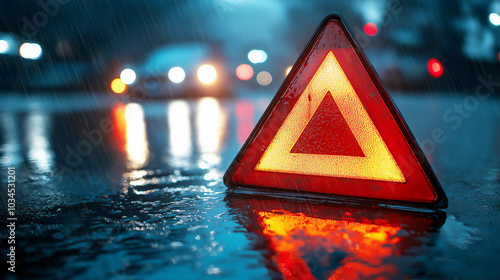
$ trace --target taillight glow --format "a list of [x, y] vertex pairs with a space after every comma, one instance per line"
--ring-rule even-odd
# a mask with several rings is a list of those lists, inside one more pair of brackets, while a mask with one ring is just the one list
[[435, 78], [438, 78], [442, 76], [444, 71], [442, 64], [436, 59], [434, 58], [432, 58], [428, 60], [427, 65], [428, 70], [431, 76]]
[[242, 64], [237, 67], [236, 72], [237, 77], [241, 80], [246, 81], [252, 78], [254, 74], [254, 70], [253, 69], [250, 65], [246, 64]]
[[377, 34], [378, 30], [377, 26], [373, 23], [370, 22], [365, 24], [363, 29], [365, 33], [369, 36], [375, 36]]

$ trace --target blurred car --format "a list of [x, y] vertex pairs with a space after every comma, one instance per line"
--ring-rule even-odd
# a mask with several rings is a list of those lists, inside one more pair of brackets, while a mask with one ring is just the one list
[[124, 89], [123, 95], [128, 95], [131, 99], [149, 98], [188, 98], [209, 96], [214, 97], [228, 97], [232, 95], [232, 88], [228, 74], [226, 62], [217, 50], [213, 47], [204, 43], [185, 43], [165, 46], [157, 49], [147, 56], [143, 63], [136, 67], [128, 67], [121, 72], [120, 79], [124, 84], [128, 84], [128, 88], [118, 86], [118, 90]]

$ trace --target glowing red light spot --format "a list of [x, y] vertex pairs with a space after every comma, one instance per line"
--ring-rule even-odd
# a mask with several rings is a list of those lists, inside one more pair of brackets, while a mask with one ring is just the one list
[[364, 32], [369, 36], [373, 36], [377, 34], [378, 30], [376, 25], [374, 23], [368, 22], [370, 23], [365, 24], [364, 28]]
[[428, 60], [427, 65], [428, 70], [431, 76], [435, 78], [438, 78], [442, 76], [444, 70], [442, 64], [436, 59], [432, 58]]
[[500, 62], [500, 51], [498, 54], [498, 59]]
[[239, 79], [245, 81], [250, 79], [253, 77], [254, 71], [252, 67], [250, 65], [246, 64], [242, 64], [238, 66], [236, 70], [236, 74]]

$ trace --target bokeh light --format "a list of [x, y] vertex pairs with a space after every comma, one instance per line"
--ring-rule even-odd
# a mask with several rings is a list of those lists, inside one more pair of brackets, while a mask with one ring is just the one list
[[197, 74], [198, 78], [201, 82], [205, 84], [209, 84], [215, 81], [216, 77], [216, 70], [213, 66], [206, 64], [207, 65], [202, 65], [198, 70]]
[[286, 70], [285, 73], [286, 71], [285, 76], [289, 76], [288, 75], [292, 68], [292, 66], [289, 66], [289, 68], [288, 66]]
[[125, 69], [121, 72], [120, 77], [121, 81], [127, 85], [129, 85], [135, 82], [136, 78], [136, 73], [131, 69]]
[[185, 71], [180, 67], [174, 67], [170, 69], [168, 73], [168, 78], [174, 83], [181, 83], [185, 78]]
[[20, 54], [23, 58], [35, 60], [41, 57], [42, 53], [42, 49], [40, 45], [36, 43], [25, 43], [20, 46], [19, 51]]
[[249, 61], [255, 64], [262, 63], [266, 61], [268, 57], [266, 52], [262, 50], [252, 50], [248, 53], [248, 57]]
[[378, 31], [377, 27], [374, 23], [370, 22], [364, 25], [364, 32], [369, 36], [374, 36], [376, 35]]
[[428, 60], [427, 65], [428, 70], [431, 76], [435, 78], [438, 78], [442, 76], [444, 70], [442, 65], [437, 59], [433, 58], [432, 58]]
[[257, 81], [260, 85], [265, 86], [269, 85], [272, 81], [272, 76], [269, 72], [265, 71], [262, 71], [257, 74]]
[[119, 78], [115, 78], [111, 83], [111, 87], [112, 91], [118, 94], [119, 94], [123, 93], [126, 89], [126, 84]]
[[496, 13], [490, 13], [489, 18], [490, 22], [495, 26], [499, 26], [500, 24], [500, 15], [499, 15]]
[[0, 53], [4, 53], [8, 51], [9, 47], [9, 43], [5, 40], [0, 40]]
[[239, 79], [244, 81], [248, 80], [252, 78], [254, 74], [254, 70], [253, 69], [250, 65], [246, 64], [242, 64], [238, 66], [236, 70], [236, 74]]

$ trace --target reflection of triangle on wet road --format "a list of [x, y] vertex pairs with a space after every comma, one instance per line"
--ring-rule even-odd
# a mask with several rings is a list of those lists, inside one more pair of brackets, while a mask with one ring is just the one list
[[[406, 179], [397, 164], [341, 67], [331, 50], [325, 58], [277, 132], [255, 167], [257, 171], [276, 172], [374, 180], [404, 183]], [[315, 147], [311, 147], [311, 143], [303, 144], [303, 140], [314, 136], [319, 137], [317, 141], [325, 140], [329, 133], [320, 136], [318, 129], [314, 129], [315, 121], [323, 121], [337, 122], [332, 129], [340, 129], [341, 136], [329, 140], [330, 145], [324, 143]], [[339, 143], [346, 146], [338, 149]], [[332, 115], [332, 119], [328, 120], [328, 115]]]

